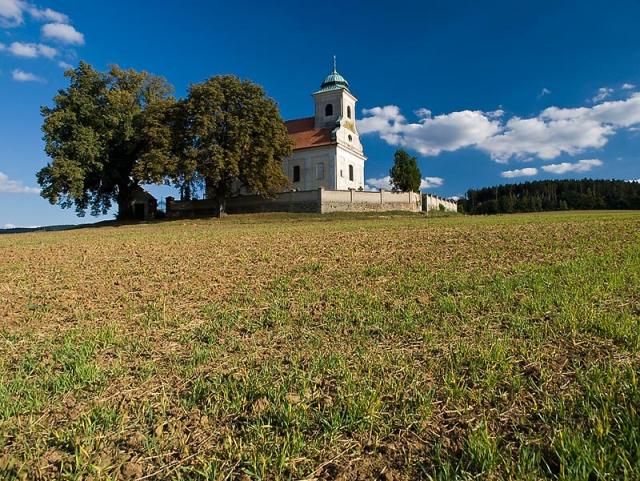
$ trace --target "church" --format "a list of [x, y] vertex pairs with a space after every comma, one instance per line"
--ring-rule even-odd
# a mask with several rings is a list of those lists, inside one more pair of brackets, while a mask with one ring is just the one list
[[333, 63], [333, 70], [324, 80], [317, 91], [313, 95], [315, 107], [313, 116], [284, 122], [294, 143], [294, 150], [291, 156], [283, 160], [283, 168], [290, 182], [290, 189], [298, 191], [316, 190], [322, 188], [329, 190], [363, 190], [365, 185], [364, 172], [365, 157], [358, 133], [355, 118], [357, 98], [350, 92], [348, 81], [336, 71], [336, 60], [334, 56]]
[[[314, 116], [286, 121], [285, 125], [294, 145], [292, 155], [282, 160], [283, 170], [289, 181], [286, 190], [268, 199], [245, 191], [240, 187], [237, 194], [226, 200], [226, 213], [280, 212], [307, 212], [311, 213], [404, 211], [419, 212], [425, 206], [455, 210], [456, 206], [450, 201], [433, 196], [413, 192], [379, 191], [365, 191], [365, 156], [358, 132], [355, 118], [357, 98], [353, 95], [346, 79], [337, 72], [335, 56], [332, 71], [321, 84], [319, 90], [312, 94], [314, 101]], [[214, 214], [220, 209], [215, 199], [180, 201], [168, 198], [166, 204], [166, 216], [179, 217]]]

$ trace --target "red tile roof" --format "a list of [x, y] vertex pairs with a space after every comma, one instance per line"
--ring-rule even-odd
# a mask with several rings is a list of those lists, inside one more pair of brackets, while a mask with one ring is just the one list
[[331, 128], [322, 128], [318, 129], [314, 128], [314, 117], [305, 118], [286, 121], [285, 124], [288, 130], [290, 136], [294, 142], [294, 150], [329, 145], [333, 143], [331, 139]]

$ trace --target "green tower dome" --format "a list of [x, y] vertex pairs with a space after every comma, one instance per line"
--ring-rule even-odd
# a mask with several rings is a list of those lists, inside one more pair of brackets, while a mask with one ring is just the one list
[[322, 83], [320, 87], [320, 92], [333, 90], [344, 89], [349, 91], [349, 85], [346, 79], [336, 71], [336, 58], [334, 55], [333, 60], [333, 69], [332, 73], [327, 76]]

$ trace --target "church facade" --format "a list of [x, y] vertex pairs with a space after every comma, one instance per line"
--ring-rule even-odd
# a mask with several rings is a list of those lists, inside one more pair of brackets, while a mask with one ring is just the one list
[[337, 72], [334, 56], [333, 71], [325, 78], [317, 92], [313, 93], [315, 107], [314, 116], [285, 122], [287, 129], [294, 143], [293, 155], [283, 160], [283, 169], [290, 182], [290, 190], [307, 191], [322, 188], [329, 190], [363, 190], [365, 185], [364, 166], [366, 160], [357, 130], [355, 115], [357, 99], [350, 91], [348, 81]]

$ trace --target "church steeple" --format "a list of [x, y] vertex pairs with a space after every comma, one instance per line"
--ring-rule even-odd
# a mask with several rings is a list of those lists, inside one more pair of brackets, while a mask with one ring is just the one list
[[342, 89], [349, 91], [349, 85], [346, 79], [341, 75], [337, 72], [336, 57], [334, 54], [333, 59], [333, 68], [332, 73], [327, 76], [324, 80], [320, 87], [319, 92], [323, 92], [328, 91]]

